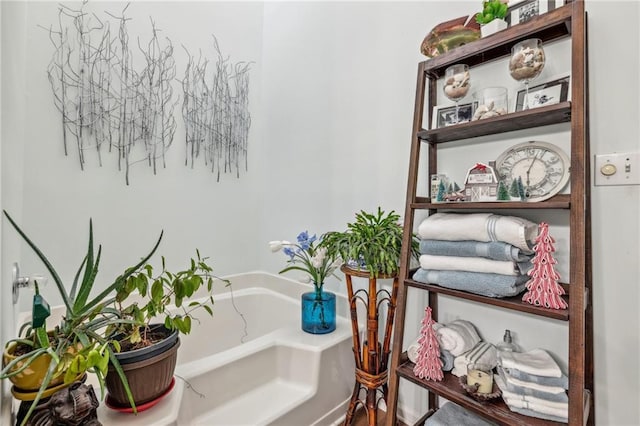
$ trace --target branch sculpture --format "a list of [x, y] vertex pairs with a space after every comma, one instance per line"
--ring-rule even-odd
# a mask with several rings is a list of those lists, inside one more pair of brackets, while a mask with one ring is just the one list
[[188, 62], [182, 83], [183, 95], [182, 115], [185, 123], [186, 137], [186, 153], [185, 164], [194, 167], [196, 159], [202, 156], [205, 165], [215, 174], [218, 182], [222, 173], [235, 173], [239, 179], [241, 168], [248, 169], [247, 156], [247, 145], [251, 119], [248, 108], [250, 63], [241, 63], [233, 64], [223, 56], [216, 38], [214, 36], [214, 46], [217, 56], [215, 68], [210, 74], [207, 69], [209, 63], [200, 53], [197, 60], [187, 50]]
[[138, 40], [138, 49], [144, 59], [142, 69], [138, 70], [134, 67], [134, 55], [129, 45], [129, 36], [127, 28], [126, 6], [118, 16], [105, 12], [119, 23], [117, 34], [112, 33], [109, 22], [103, 22], [94, 14], [89, 15], [83, 11], [85, 1], [79, 11], [63, 5], [59, 7], [57, 28], [48, 28], [50, 39], [55, 49], [47, 71], [54, 97], [55, 106], [61, 112], [64, 152], [69, 156], [69, 145], [74, 141], [81, 170], [85, 169], [87, 151], [95, 150], [98, 164], [103, 165], [103, 151], [118, 153], [118, 170], [124, 171], [126, 184], [130, 184], [130, 166], [137, 162], [146, 161], [156, 174], [159, 159], [166, 167], [165, 154], [173, 139], [176, 127], [174, 108], [177, 103], [171, 84], [176, 74], [172, 43], [168, 38], [160, 41], [155, 23], [151, 20], [152, 38], [145, 46]]

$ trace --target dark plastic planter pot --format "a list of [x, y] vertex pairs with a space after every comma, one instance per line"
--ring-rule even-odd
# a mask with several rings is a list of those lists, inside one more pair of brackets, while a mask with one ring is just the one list
[[[169, 331], [169, 337], [149, 347], [116, 354], [126, 377], [136, 406], [142, 405], [163, 395], [170, 386], [172, 381], [177, 359], [177, 353], [180, 343], [177, 331]], [[116, 406], [125, 407], [130, 406], [123, 384], [114, 367], [109, 365], [108, 373], [105, 380], [110, 403]]]
[[[121, 365], [142, 361], [149, 358], [164, 352], [175, 344], [178, 339], [179, 334], [178, 330], [170, 330], [166, 328], [161, 324], [153, 324], [149, 326], [152, 332], [160, 331], [166, 334], [167, 338], [150, 346], [130, 351], [116, 353], [115, 355]], [[113, 340], [118, 340], [118, 335]]]

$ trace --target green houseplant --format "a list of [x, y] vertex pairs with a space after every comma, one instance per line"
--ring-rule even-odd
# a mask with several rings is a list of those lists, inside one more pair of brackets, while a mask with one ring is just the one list
[[[123, 286], [118, 288], [112, 307], [124, 321], [111, 324], [106, 331], [107, 339], [118, 346], [119, 351], [114, 355], [124, 372], [124, 378], [112, 375], [107, 376], [106, 384], [112, 403], [117, 406], [129, 405], [133, 407], [153, 400], [164, 394], [171, 384], [176, 363], [179, 340], [178, 334], [190, 334], [193, 322], [193, 314], [200, 309], [213, 316], [214, 299], [212, 295], [214, 279], [220, 279], [212, 275], [212, 268], [196, 249], [196, 257], [191, 259], [187, 268], [174, 273], [167, 269], [164, 257], [162, 257], [162, 270], [155, 275], [153, 265], [145, 264], [142, 269], [128, 277]], [[206, 288], [206, 296], [195, 300], [190, 299], [202, 288]], [[110, 365], [109, 370], [115, 370], [115, 365]], [[229, 280], [222, 280], [229, 286]]]
[[[148, 262], [156, 251], [162, 239], [162, 233], [149, 253], [133, 266], [128, 268], [96, 296], [90, 297], [94, 287], [102, 250], [94, 251], [92, 222], [90, 221], [88, 250], [69, 289], [45, 255], [5, 211], [5, 216], [20, 235], [36, 254], [48, 270], [65, 305], [65, 313], [60, 324], [48, 331], [45, 324], [26, 323], [22, 328], [24, 336], [7, 342], [3, 367], [0, 378], [13, 380], [44, 360], [45, 369], [38, 384], [33, 402], [22, 420], [22, 425], [26, 422], [41, 399], [49, 395], [52, 381], [69, 384], [86, 373], [93, 373], [97, 376], [102, 396], [109, 382], [117, 381], [123, 390], [126, 400], [135, 412], [136, 406], [130, 384], [119, 359], [120, 353], [141, 346], [160, 346], [167, 335], [175, 336], [179, 333], [190, 333], [192, 313], [199, 308], [211, 314], [214, 300], [211, 294], [213, 283], [212, 269], [198, 252], [187, 268], [177, 272], [169, 272], [162, 257], [162, 272], [153, 275], [153, 266]], [[150, 324], [156, 318], [164, 318], [162, 323], [168, 333], [157, 335]], [[208, 290], [208, 297], [197, 301], [186, 300], [205, 286]], [[170, 302], [176, 306], [176, 311], [169, 310]], [[18, 347], [21, 351], [14, 356]]]
[[500, 0], [489, 0], [483, 2], [483, 11], [476, 13], [476, 22], [481, 25], [481, 31], [482, 37], [485, 37], [496, 32], [507, 28], [507, 22], [503, 19], [506, 17], [508, 9], [507, 2]]
[[[33, 402], [22, 420], [22, 425], [26, 422], [39, 402], [47, 393], [47, 389], [52, 382], [69, 384], [87, 372], [94, 373], [103, 389], [109, 361], [115, 359], [112, 348], [101, 334], [101, 330], [110, 325], [123, 321], [118, 313], [108, 306], [116, 290], [124, 284], [130, 276], [141, 268], [156, 250], [162, 237], [162, 233], [153, 248], [140, 262], [129, 268], [96, 296], [90, 297], [95, 281], [101, 255], [101, 246], [94, 252], [92, 221], [89, 227], [89, 240], [87, 252], [69, 289], [65, 285], [53, 266], [32, 240], [27, 236], [5, 210], [5, 217], [43, 263], [50, 274], [65, 306], [65, 314], [60, 323], [48, 331], [44, 321], [40, 324], [25, 323], [21, 328], [23, 336], [9, 341], [5, 348], [0, 379], [16, 380], [31, 373], [31, 367], [41, 362], [45, 369], [35, 381], [37, 389], [24, 389], [34, 391], [35, 395]], [[117, 374], [122, 374], [121, 369], [116, 365]]]
[[[390, 276], [397, 274], [399, 267], [403, 238], [403, 229], [400, 223], [400, 216], [393, 211], [386, 213], [379, 207], [376, 213], [369, 213], [361, 211], [355, 215], [356, 221], [347, 224], [347, 230], [341, 232], [333, 231], [326, 233], [323, 237], [321, 245], [327, 248], [329, 255], [338, 256], [345, 260], [348, 266], [355, 269], [367, 270], [372, 277], [378, 277], [380, 274]], [[419, 243], [416, 236], [412, 235], [410, 251], [412, 257], [417, 258], [419, 254]]]

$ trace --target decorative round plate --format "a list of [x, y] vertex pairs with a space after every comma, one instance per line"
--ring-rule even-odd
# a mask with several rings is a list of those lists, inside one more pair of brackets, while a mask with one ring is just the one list
[[[174, 388], [175, 384], [175, 377], [174, 377], [166, 391], [158, 397], [153, 400], [147, 402], [143, 404], [137, 406], [137, 411], [138, 413], [142, 412], [151, 408], [157, 404]], [[113, 402], [108, 393], [105, 398], [105, 405], [110, 408], [119, 412], [126, 413], [134, 413], [132, 406], [123, 406], [117, 405]]]

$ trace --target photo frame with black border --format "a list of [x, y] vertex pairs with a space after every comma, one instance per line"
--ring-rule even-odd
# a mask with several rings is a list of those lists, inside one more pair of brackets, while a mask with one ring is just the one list
[[543, 14], [552, 10], [556, 7], [556, 3], [561, 3], [560, 1], [552, 0], [523, 0], [519, 1], [510, 1], [507, 16], [507, 21], [511, 26], [526, 22], [536, 16]]
[[433, 107], [432, 120], [432, 129], [445, 127], [459, 123], [470, 122], [478, 105], [478, 101], [474, 102], [459, 104], [459, 108], [458, 112], [459, 118], [458, 122], [455, 121], [456, 113], [456, 105], [438, 105]]
[[[570, 77], [566, 76], [538, 85], [529, 88], [528, 101], [528, 109], [556, 104], [567, 101], [568, 97]], [[524, 89], [517, 92], [515, 111], [521, 111], [524, 109], [524, 105], [526, 90]]]

